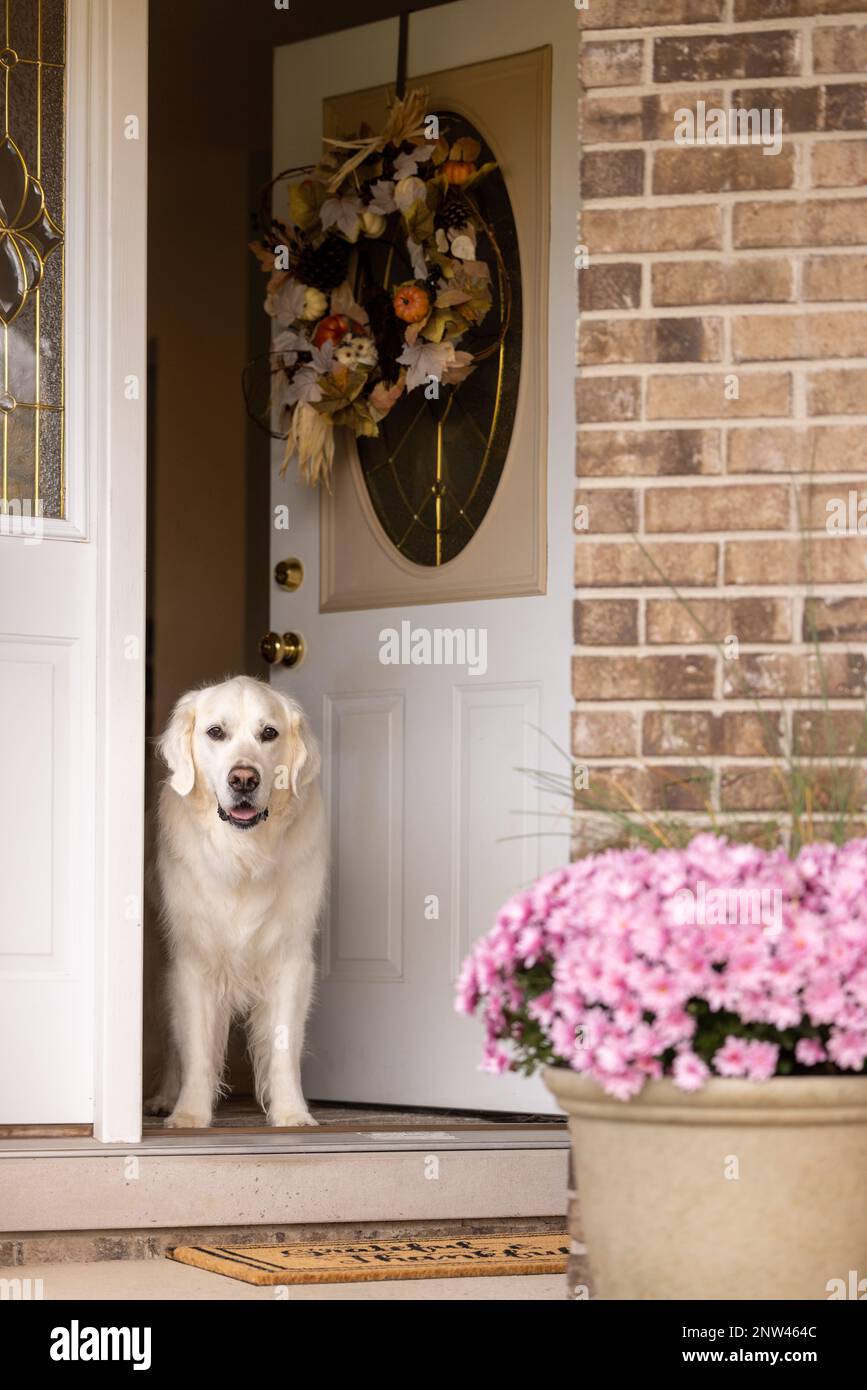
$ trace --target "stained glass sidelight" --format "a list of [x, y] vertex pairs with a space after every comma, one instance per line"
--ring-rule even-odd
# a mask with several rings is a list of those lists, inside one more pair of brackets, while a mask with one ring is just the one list
[[64, 517], [66, 504], [63, 450], [63, 335], [65, 107], [66, 0], [0, 0], [0, 78], [3, 95], [3, 133], [0, 139], [0, 427], [2, 431], [2, 495], [3, 509], [16, 505], [51, 518]]

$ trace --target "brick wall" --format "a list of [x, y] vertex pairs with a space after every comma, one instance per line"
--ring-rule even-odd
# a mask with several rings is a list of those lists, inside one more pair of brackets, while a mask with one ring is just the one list
[[[788, 741], [811, 733], [810, 702], [820, 679], [810, 645], [809, 612], [823, 640], [825, 677], [845, 742], [867, 685], [867, 536], [827, 534], [827, 500], [867, 494], [867, 0], [589, 0], [581, 24], [582, 243], [589, 257], [579, 274], [577, 497], [587, 527], [576, 535], [573, 753], [589, 769], [591, 790], [601, 782], [641, 805], [701, 809], [706, 793], [693, 779], [702, 766], [714, 805], [748, 820], [780, 808], [781, 784], [768, 759], [767, 722], [756, 713], [756, 696]], [[783, 149], [771, 156], [755, 145], [697, 146], [675, 142], [675, 113], [702, 100], [710, 108], [769, 108], [783, 111]], [[689, 598], [706, 629], [697, 626], [665, 586], [663, 575]], [[594, 828], [588, 815], [579, 842], [594, 843]]]

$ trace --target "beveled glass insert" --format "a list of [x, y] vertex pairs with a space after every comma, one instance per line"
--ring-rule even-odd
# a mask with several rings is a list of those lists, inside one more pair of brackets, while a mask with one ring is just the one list
[[63, 320], [65, 156], [65, 74], [66, 0], [0, 0], [0, 88], [3, 94], [3, 125], [0, 141], [0, 443], [2, 450], [2, 506], [15, 502], [51, 519], [66, 516], [63, 414]]
[[[481, 526], [499, 484], [512, 436], [520, 382], [522, 347], [522, 284], [517, 230], [506, 181], [499, 169], [473, 187], [470, 195], [485, 229], [478, 236], [478, 257], [492, 267], [493, 306], [484, 323], [466, 334], [458, 346], [481, 357], [474, 372], [461, 385], [441, 387], [439, 400], [427, 401], [423, 387], [403, 396], [380, 425], [380, 437], [357, 439], [363, 478], [381, 526], [400, 554], [416, 564], [431, 567], [443, 565], [460, 553]], [[381, 240], [362, 243], [370, 261], [366, 274], [386, 291], [413, 277], [412, 267], [397, 247], [385, 246]], [[471, 123], [454, 112], [437, 111], [442, 129], [452, 142], [468, 136], [482, 143], [479, 164], [498, 158]]]

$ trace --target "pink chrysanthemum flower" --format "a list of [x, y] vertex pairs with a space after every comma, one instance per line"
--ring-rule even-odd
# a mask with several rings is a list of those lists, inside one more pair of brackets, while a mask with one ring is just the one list
[[672, 1069], [674, 1080], [678, 1087], [688, 1092], [696, 1091], [704, 1085], [710, 1075], [708, 1066], [694, 1053], [689, 1050], [678, 1054], [675, 1058]]
[[483, 1068], [499, 1073], [518, 1063], [527, 1066], [556, 1063], [593, 1077], [610, 1094], [626, 1100], [639, 1092], [648, 1078], [669, 1075], [684, 1089], [697, 1089], [713, 1075], [762, 1081], [776, 1074], [832, 1064], [837, 1071], [864, 1072], [867, 1059], [867, 840], [808, 846], [792, 861], [781, 848], [770, 852], [699, 834], [684, 850], [621, 850], [590, 856], [544, 877], [504, 906], [490, 932], [477, 943], [461, 971], [456, 990], [456, 1009], [483, 1017], [487, 1031]]

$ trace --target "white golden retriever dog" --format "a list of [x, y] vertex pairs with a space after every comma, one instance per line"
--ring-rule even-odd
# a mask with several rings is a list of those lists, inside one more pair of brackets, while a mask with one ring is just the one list
[[301, 1090], [300, 1063], [314, 980], [313, 942], [325, 890], [327, 859], [325, 818], [319, 782], [320, 752], [299, 706], [266, 684], [252, 678], [240, 677], [184, 695], [177, 703], [158, 748], [171, 772], [159, 794], [157, 863], [163, 925], [169, 952], [168, 1002], [174, 1048], [157, 1094], [145, 1103], [149, 1113], [168, 1113], [167, 1126], [208, 1127], [221, 1082], [229, 1027], [233, 1016], [245, 1017], [257, 1092], [272, 1127], [314, 1125]]

